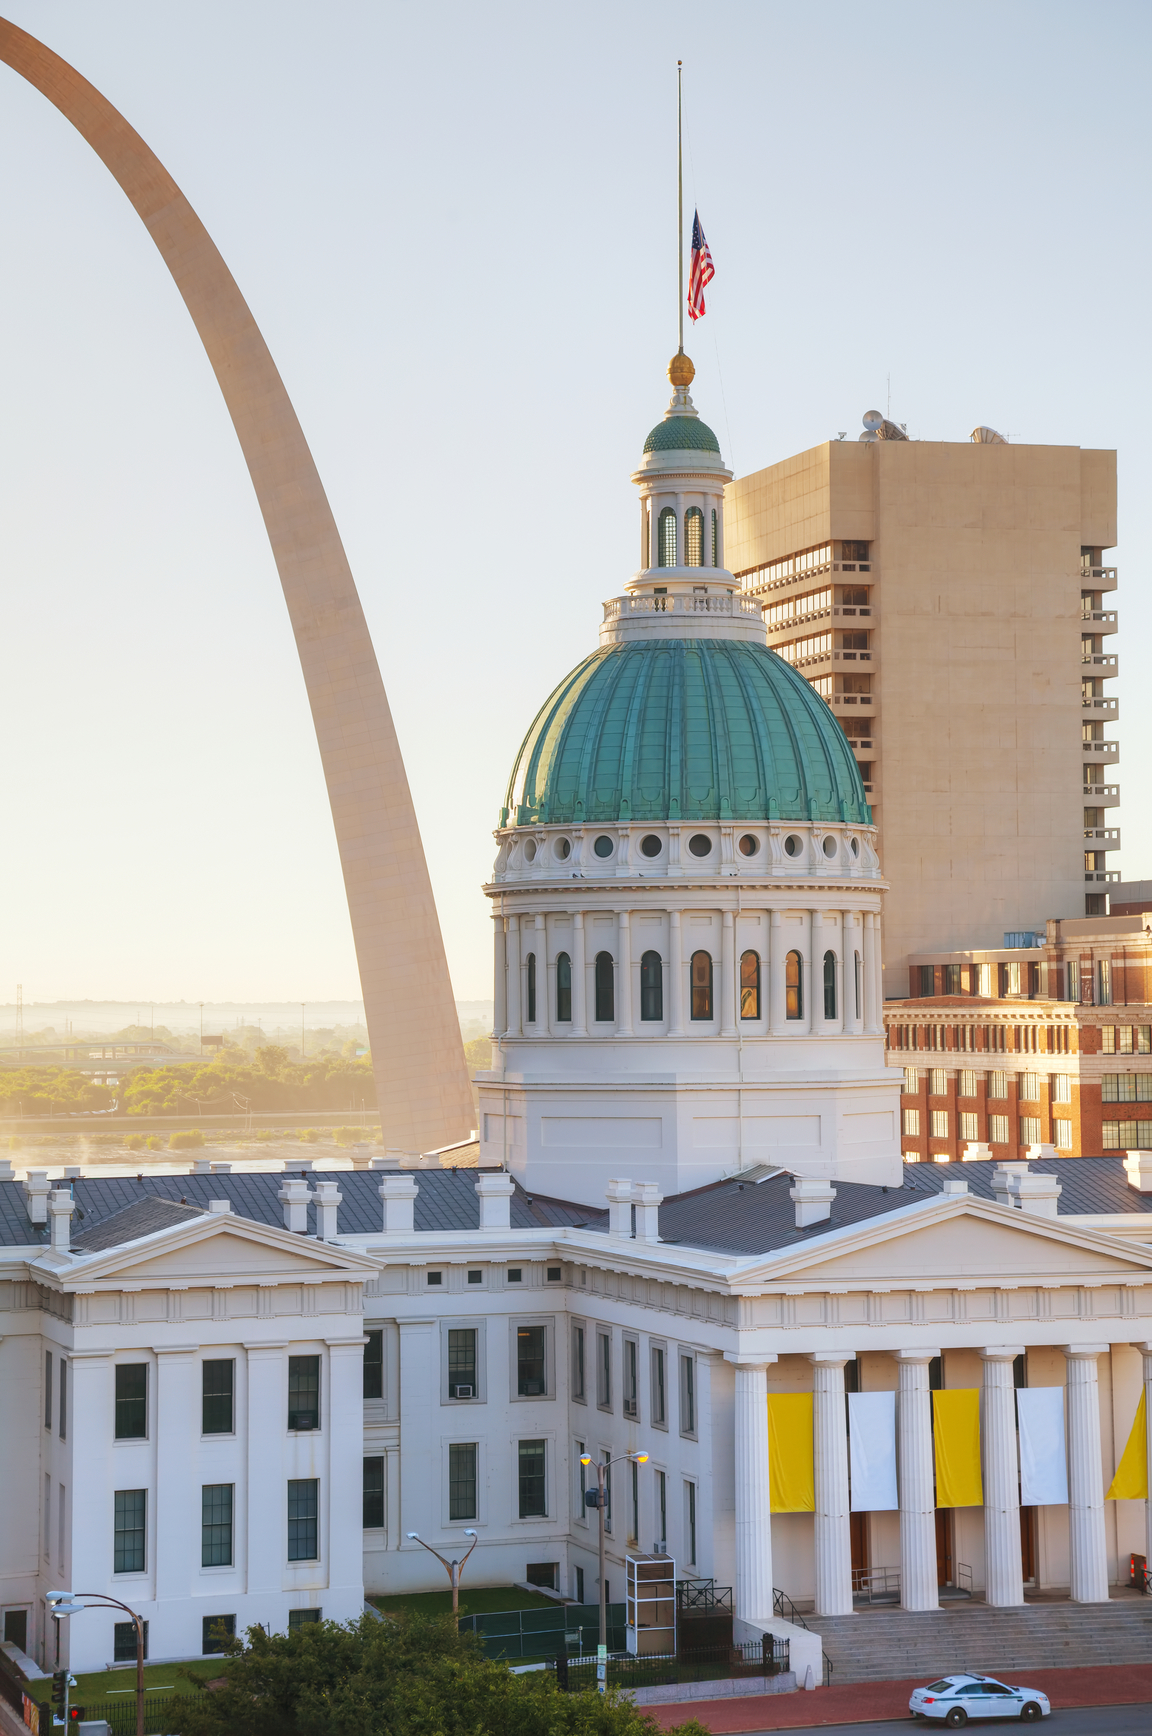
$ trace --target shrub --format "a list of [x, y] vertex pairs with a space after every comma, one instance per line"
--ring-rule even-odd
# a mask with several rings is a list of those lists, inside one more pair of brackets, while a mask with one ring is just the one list
[[319, 1143], [322, 1139], [324, 1130], [317, 1128], [297, 1129], [296, 1136], [299, 1141], [311, 1144]]
[[123, 1142], [125, 1147], [130, 1150], [137, 1150], [142, 1148], [145, 1143], [145, 1136], [138, 1134], [131, 1134], [126, 1137]]
[[23, 1142], [20, 1136], [12, 1135], [8, 1141], [8, 1148], [12, 1150], [17, 1150], [22, 1148]]
[[177, 1150], [183, 1150], [203, 1147], [205, 1143], [204, 1134], [199, 1129], [174, 1132], [169, 1138], [168, 1144], [170, 1149]]
[[346, 1147], [356, 1143], [365, 1141], [368, 1136], [363, 1128], [348, 1126], [341, 1126], [332, 1130], [332, 1136], [337, 1146]]
[[164, 1139], [157, 1135], [150, 1135], [145, 1138], [144, 1144], [148, 1150], [159, 1150], [164, 1149], [165, 1143]]
[[264, 1128], [256, 1130], [255, 1137], [257, 1142], [264, 1143], [278, 1141], [282, 1136], [279, 1130]]

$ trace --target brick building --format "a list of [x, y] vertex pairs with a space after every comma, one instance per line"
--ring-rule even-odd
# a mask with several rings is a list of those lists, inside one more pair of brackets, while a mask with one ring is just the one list
[[971, 1145], [989, 1146], [995, 1158], [1020, 1159], [1031, 1145], [1052, 1145], [1061, 1155], [1084, 1156], [1152, 1146], [1152, 912], [1138, 915], [1049, 922], [1045, 931], [1004, 936], [1020, 944], [996, 950], [914, 955], [910, 961], [908, 998], [885, 1002], [887, 1061], [905, 1072], [901, 1106], [904, 1161], [959, 1159]]

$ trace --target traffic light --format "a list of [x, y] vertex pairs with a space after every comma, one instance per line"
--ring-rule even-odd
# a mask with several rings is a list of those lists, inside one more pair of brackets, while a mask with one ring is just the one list
[[73, 1704], [68, 1707], [68, 1724], [84, 1722], [86, 1718], [86, 1711], [84, 1707]]
[[52, 1677], [52, 1692], [51, 1701], [54, 1711], [58, 1712], [63, 1716], [66, 1704], [68, 1684], [68, 1670], [57, 1670]]

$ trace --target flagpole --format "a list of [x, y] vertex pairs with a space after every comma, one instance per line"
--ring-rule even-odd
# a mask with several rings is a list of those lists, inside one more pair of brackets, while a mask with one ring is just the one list
[[678, 317], [679, 353], [683, 353], [684, 347], [683, 228], [682, 126], [682, 61], [678, 61], [678, 280]]

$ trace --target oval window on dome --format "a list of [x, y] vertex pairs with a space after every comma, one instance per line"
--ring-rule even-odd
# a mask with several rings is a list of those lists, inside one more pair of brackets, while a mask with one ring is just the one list
[[593, 847], [596, 856], [603, 859], [612, 856], [614, 849], [613, 839], [606, 835], [600, 835], [595, 840]]
[[535, 840], [529, 839], [525, 842], [524, 849], [524, 854], [526, 861], [530, 863], [534, 862], [537, 852], [537, 846]]
[[835, 837], [827, 834], [823, 840], [822, 847], [825, 857], [831, 859], [837, 855], [838, 847], [837, 841]]
[[690, 838], [688, 846], [690, 852], [695, 856], [700, 858], [708, 856], [712, 850], [712, 841], [707, 835], [697, 833]]
[[567, 838], [561, 837], [556, 840], [553, 847], [556, 858], [562, 861], [567, 859], [571, 851], [571, 843]]
[[642, 854], [647, 858], [654, 858], [660, 854], [662, 849], [662, 841], [657, 835], [649, 834], [642, 838], [640, 846]]
[[751, 857], [757, 854], [759, 849], [759, 841], [754, 835], [746, 833], [739, 838], [739, 849], [744, 856]]
[[859, 841], [855, 836], [851, 841], [850, 847], [854, 857], [858, 857], [860, 848]]
[[787, 855], [794, 858], [798, 856], [802, 853], [803, 847], [802, 841], [799, 836], [793, 834], [786, 837], [784, 841], [784, 850]]

